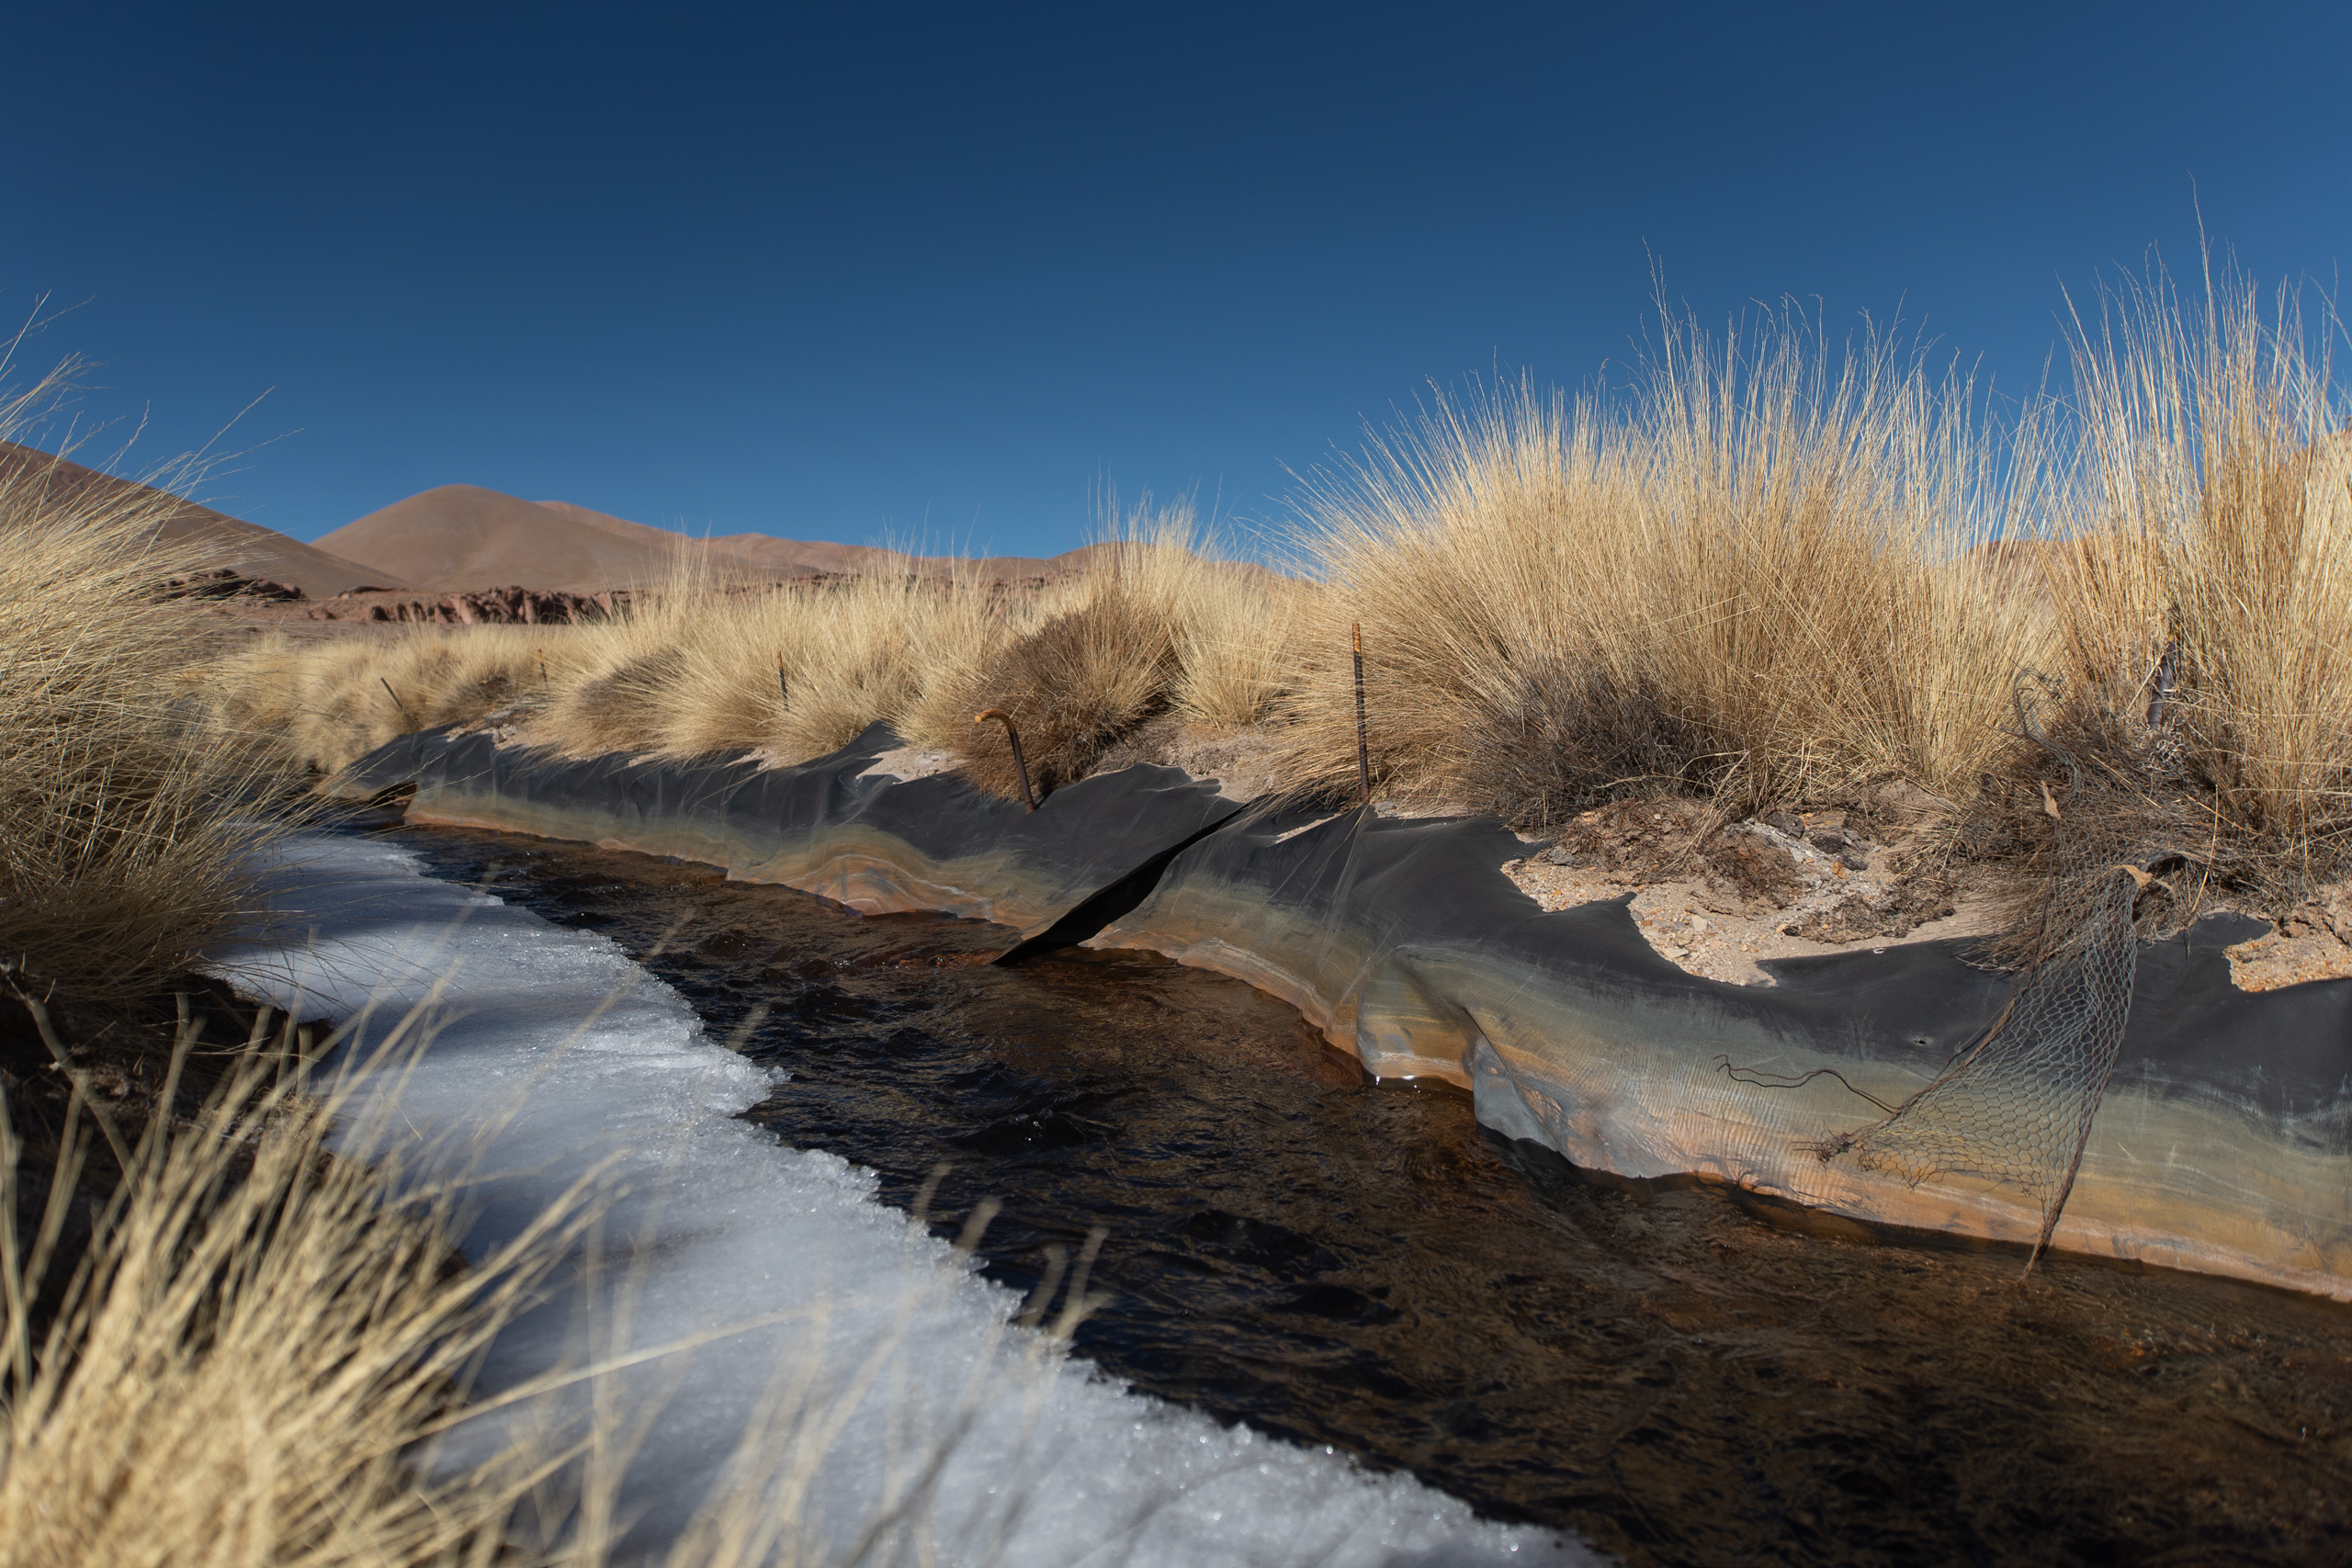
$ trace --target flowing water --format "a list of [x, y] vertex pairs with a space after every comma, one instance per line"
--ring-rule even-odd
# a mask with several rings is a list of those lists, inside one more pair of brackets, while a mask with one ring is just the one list
[[480, 884], [561, 924], [603, 931], [681, 992], [717, 1034], [791, 1077], [750, 1114], [793, 1145], [830, 1150], [878, 1171], [887, 1201], [910, 1206], [937, 1172], [933, 1224], [952, 1234], [985, 1198], [1003, 1204], [979, 1247], [990, 1275], [1023, 1289], [1103, 1229], [1091, 1287], [1106, 1298], [1077, 1332], [1077, 1351], [1137, 1389], [1422, 1478], [1498, 1518], [1570, 1527], [1634, 1563], [2335, 1563], [2352, 1561], [2352, 1309], [2259, 1287], [2059, 1255], [2022, 1285], [2015, 1249], [1900, 1244], [1747, 1204], [1717, 1187], [1601, 1180], [1478, 1128], [1466, 1093], [1430, 1084], [1373, 1086], [1287, 1007], [1238, 982], [1143, 953], [1076, 952], [1013, 971], [986, 965], [1013, 940], [1004, 928], [924, 914], [866, 919], [802, 893], [729, 883], [710, 867], [486, 832], [398, 829], [436, 875]]

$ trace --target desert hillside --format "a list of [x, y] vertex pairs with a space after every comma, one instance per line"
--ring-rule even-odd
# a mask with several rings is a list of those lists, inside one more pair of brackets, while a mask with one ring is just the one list
[[[408, 588], [417, 585], [405, 575], [352, 560], [198, 504], [183, 501], [163, 524], [159, 532], [165, 543], [198, 542], [209, 551], [208, 565], [299, 587], [311, 599], [325, 598], [358, 587]], [[114, 477], [28, 446], [0, 440], [0, 481], [24, 479], [44, 499], [35, 505], [30, 491], [10, 515], [24, 518], [122, 509], [143, 503], [153, 493], [149, 486]]]
[[[321, 546], [433, 591], [463, 592], [512, 583], [537, 589], [598, 589], [649, 584], [664, 580], [673, 571], [680, 536], [645, 528], [641, 538], [617, 518], [591, 523], [584, 510], [549, 508], [477, 485], [437, 486], [389, 505], [322, 536]], [[748, 564], [713, 558], [712, 567], [750, 569]]]
[[1049, 577], [1079, 567], [1087, 557], [1084, 548], [1053, 558], [992, 557], [975, 560], [910, 556], [875, 547], [793, 540], [750, 533], [701, 539], [559, 501], [532, 502], [473, 485], [447, 485], [410, 496], [323, 536], [321, 546], [423, 588], [460, 592], [512, 583], [540, 590], [588, 591], [651, 585], [666, 580], [684, 558], [721, 575], [769, 581], [821, 573], [947, 575], [951, 571], [989, 581]]

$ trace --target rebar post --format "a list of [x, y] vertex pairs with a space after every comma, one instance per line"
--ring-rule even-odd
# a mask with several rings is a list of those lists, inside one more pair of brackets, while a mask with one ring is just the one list
[[1373, 802], [1369, 767], [1364, 675], [1361, 622], [1352, 624], [1353, 669], [1356, 730], [1362, 804], [1368, 813]]
[[2180, 649], [2177, 639], [2168, 641], [2151, 677], [2152, 694], [2145, 721], [2149, 728], [2155, 728], [2162, 720], [2166, 704], [2177, 688]]
[[979, 724], [994, 719], [1003, 726], [1011, 749], [1026, 808], [1032, 812], [1037, 810], [1037, 802], [1031, 785], [1018, 733], [1011, 716], [1003, 710], [991, 708], [976, 715], [974, 722]]
[[416, 731], [419, 727], [393, 689], [390, 686], [388, 679], [379, 676], [379, 682], [394, 703], [403, 720], [409, 727], [411, 732]]

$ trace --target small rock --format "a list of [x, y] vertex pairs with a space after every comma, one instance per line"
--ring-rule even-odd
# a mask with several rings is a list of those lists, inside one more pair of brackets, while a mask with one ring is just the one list
[[1781, 928], [1783, 933], [1830, 944], [1849, 943], [1867, 938], [1903, 937], [1918, 924], [1951, 915], [1955, 908], [1950, 884], [1940, 878], [1920, 877], [1871, 897], [1860, 891], [1849, 893], [1830, 908], [1815, 911], [1794, 924]]
[[1765, 901], [1774, 908], [1784, 908], [1802, 893], [1804, 884], [1790, 851], [1754, 831], [1735, 831], [1723, 835], [1705, 853], [1712, 870], [1749, 899]]
[[1717, 875], [1711, 874], [1704, 879], [1695, 896], [1702, 907], [1718, 915], [1742, 917], [1755, 913], [1758, 908], [1758, 901], [1742, 893], [1738, 887]]
[[238, 598], [280, 603], [302, 601], [306, 596], [300, 588], [271, 580], [247, 576], [229, 568], [203, 570], [166, 579], [160, 596], [165, 599], [190, 598], [217, 599]]
[[565, 591], [540, 592], [515, 585], [470, 592], [447, 594], [432, 601], [412, 600], [389, 605], [379, 603], [369, 605], [366, 619], [458, 625], [572, 623], [604, 620], [627, 608], [630, 596], [626, 589], [586, 594]]

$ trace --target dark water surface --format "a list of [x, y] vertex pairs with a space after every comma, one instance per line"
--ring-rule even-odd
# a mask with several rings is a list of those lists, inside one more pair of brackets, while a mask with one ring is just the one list
[[1372, 1086], [1285, 1006], [1235, 981], [1144, 954], [1078, 953], [1015, 971], [984, 966], [1013, 939], [1003, 928], [928, 915], [866, 919], [792, 890], [729, 884], [707, 867], [493, 833], [404, 828], [393, 835], [445, 877], [480, 883], [562, 925], [605, 931], [684, 994], [722, 1038], [765, 1007], [743, 1048], [793, 1077], [751, 1115], [796, 1145], [830, 1150], [880, 1172], [886, 1199], [905, 1207], [939, 1162], [954, 1162], [933, 1209], [944, 1232], [988, 1196], [1005, 1205], [982, 1246], [992, 1276], [1026, 1290], [1050, 1245], [1075, 1248], [1097, 1224], [1110, 1233], [1094, 1280], [1113, 1299], [1078, 1331], [1078, 1351], [1141, 1390], [1421, 1477], [1497, 1517], [1571, 1527], [1636, 1564], [2352, 1562], [2352, 1310], [2258, 1287], [2059, 1256], [2022, 1286], [2016, 1251], [1888, 1245], [1797, 1231], [1710, 1187], [1655, 1188], [1586, 1179], [1556, 1156], [1480, 1130], [1466, 1094], [1441, 1086]]

